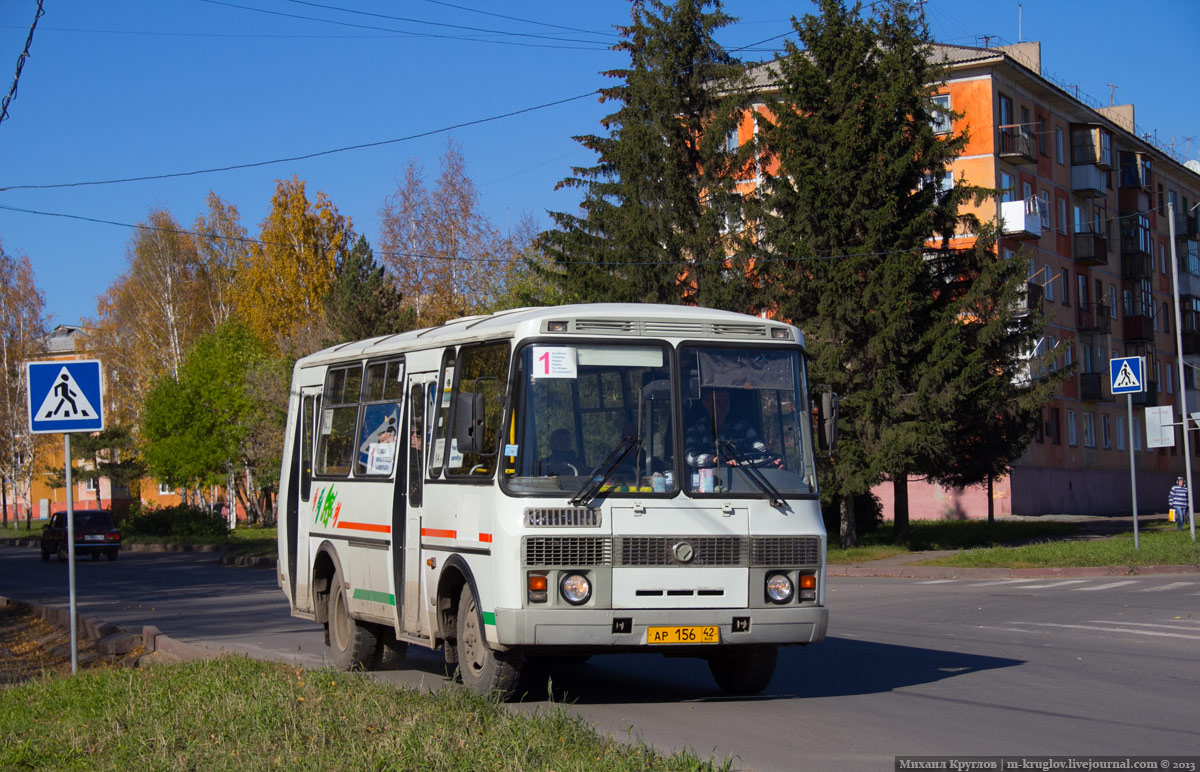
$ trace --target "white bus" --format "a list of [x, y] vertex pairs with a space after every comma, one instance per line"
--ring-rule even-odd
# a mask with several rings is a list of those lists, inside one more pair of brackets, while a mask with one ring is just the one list
[[373, 668], [401, 659], [409, 643], [444, 651], [446, 663], [472, 691], [513, 695], [525, 657], [581, 660], [594, 653], [638, 651], [704, 658], [722, 690], [755, 694], [772, 679], [779, 645], [814, 643], [825, 637], [825, 533], [819, 505], [802, 337], [791, 325], [734, 313], [679, 306], [605, 304], [519, 309], [447, 322], [441, 326], [335, 346], [298, 360], [293, 373], [279, 492], [279, 581], [295, 616], [323, 623], [335, 666]]

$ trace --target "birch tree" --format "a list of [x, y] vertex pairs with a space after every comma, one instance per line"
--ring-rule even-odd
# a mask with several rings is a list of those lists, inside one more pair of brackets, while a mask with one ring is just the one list
[[[36, 454], [35, 436], [28, 432], [26, 363], [44, 353], [46, 334], [43, 293], [37, 286], [29, 258], [8, 256], [0, 244], [0, 446], [0, 484], [4, 485], [5, 499], [11, 491], [10, 505], [17, 497], [29, 501]], [[6, 508], [3, 514], [4, 525], [9, 524]]]

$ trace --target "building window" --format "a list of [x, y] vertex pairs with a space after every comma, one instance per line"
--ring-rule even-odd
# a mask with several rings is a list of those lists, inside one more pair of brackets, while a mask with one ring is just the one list
[[83, 483], [83, 491], [94, 493], [98, 490], [98, 482], [97, 478], [92, 477], [84, 480]]
[[1173, 363], [1167, 363], [1165, 367], [1166, 371], [1166, 394], [1173, 394], [1173, 384], [1174, 380], [1173, 371]]
[[1057, 214], [1058, 216], [1057, 229], [1059, 233], [1064, 235], [1068, 233], [1067, 201], [1060, 197], [1057, 201]]
[[1054, 373], [1058, 368], [1058, 355], [1055, 353], [1057, 348], [1058, 342], [1054, 336], [1046, 336], [1047, 350], [1054, 355], [1049, 364], [1049, 370]]
[[1115, 285], [1111, 284], [1109, 286], [1109, 308], [1110, 318], [1114, 320], [1118, 318], [1117, 307], [1117, 297]]
[[1055, 127], [1055, 159], [1058, 164], [1065, 164], [1064, 141], [1064, 130], [1060, 127]]
[[1164, 302], [1161, 308], [1161, 317], [1162, 321], [1161, 323], [1163, 332], [1170, 333], [1170, 325], [1169, 323], [1170, 317], [1168, 305]]
[[1069, 342], [1064, 342], [1064, 366], [1069, 367], [1073, 364], [1073, 343]]
[[1000, 172], [1000, 180], [1001, 200], [1004, 202], [1010, 202], [1016, 200], [1015, 178], [1010, 174], [1006, 172]]
[[1095, 423], [1095, 417], [1093, 413], [1087, 412], [1082, 413], [1083, 433], [1083, 447], [1096, 448]]
[[1047, 433], [1054, 445], [1061, 445], [1060, 424], [1060, 412], [1059, 408], [1052, 407], [1050, 410], [1050, 420], [1047, 427]]
[[1143, 450], [1142, 433], [1141, 423], [1138, 418], [1134, 417], [1132, 422], [1133, 450], [1138, 451]]
[[1049, 231], [1051, 225], [1050, 218], [1049, 193], [1042, 190], [1039, 194], [1039, 206], [1042, 228]]
[[171, 495], [173, 494], [173, 490], [168, 484], [160, 482], [157, 487], [157, 491], [159, 496]]
[[1055, 300], [1054, 293], [1054, 281], [1056, 277], [1050, 266], [1047, 264], [1044, 268], [1044, 275], [1045, 279], [1044, 284], [1044, 296], [1046, 300], [1051, 301]]
[[1065, 307], [1070, 305], [1069, 292], [1069, 273], [1067, 269], [1064, 268], [1060, 270], [1060, 274], [1062, 293], [1062, 303]]
[[934, 95], [932, 99], [934, 104], [934, 109], [932, 113], [931, 127], [935, 133], [940, 134], [949, 133], [952, 128], [951, 119], [948, 113], [951, 109], [951, 102], [949, 93], [942, 95]]
[[1160, 271], [1163, 275], [1167, 275], [1167, 267], [1168, 263], [1165, 246], [1164, 244], [1160, 243], [1159, 246], [1159, 259]]
[[1103, 448], [1107, 449], [1111, 449], [1111, 435], [1110, 416], [1106, 415], [1102, 415], [1102, 440]]
[[1077, 445], [1076, 415], [1074, 410], [1068, 409], [1067, 411], [1067, 438], [1069, 446], [1074, 447]]
[[1048, 155], [1047, 147], [1048, 147], [1047, 135], [1048, 133], [1046, 120], [1043, 118], [1038, 118], [1037, 124], [1038, 134], [1038, 145], [1040, 155]]

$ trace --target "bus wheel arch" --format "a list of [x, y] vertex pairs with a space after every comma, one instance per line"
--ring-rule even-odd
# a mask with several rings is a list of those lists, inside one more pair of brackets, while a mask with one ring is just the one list
[[313, 608], [317, 622], [328, 625], [328, 598], [334, 574], [340, 571], [340, 565], [332, 551], [327, 545], [323, 545], [318, 549], [313, 565], [311, 591], [313, 599]]

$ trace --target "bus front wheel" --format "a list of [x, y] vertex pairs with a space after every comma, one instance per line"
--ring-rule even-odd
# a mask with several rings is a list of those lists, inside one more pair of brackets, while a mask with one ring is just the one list
[[709, 656], [708, 662], [712, 676], [721, 689], [732, 694], [748, 695], [757, 694], [766, 688], [773, 676], [777, 661], [778, 647], [772, 646], [744, 645], [730, 647]]
[[328, 635], [333, 661], [336, 667], [343, 670], [350, 670], [356, 668], [366, 668], [374, 659], [378, 643], [376, 634], [370, 625], [356, 621], [350, 615], [343, 579], [339, 568], [334, 575], [328, 598]]
[[460, 598], [457, 619], [457, 645], [459, 673], [463, 683], [473, 694], [482, 695], [498, 692], [502, 699], [510, 699], [514, 694], [519, 680], [521, 657], [518, 653], [494, 651], [487, 646], [479, 608], [469, 585], [463, 588]]

